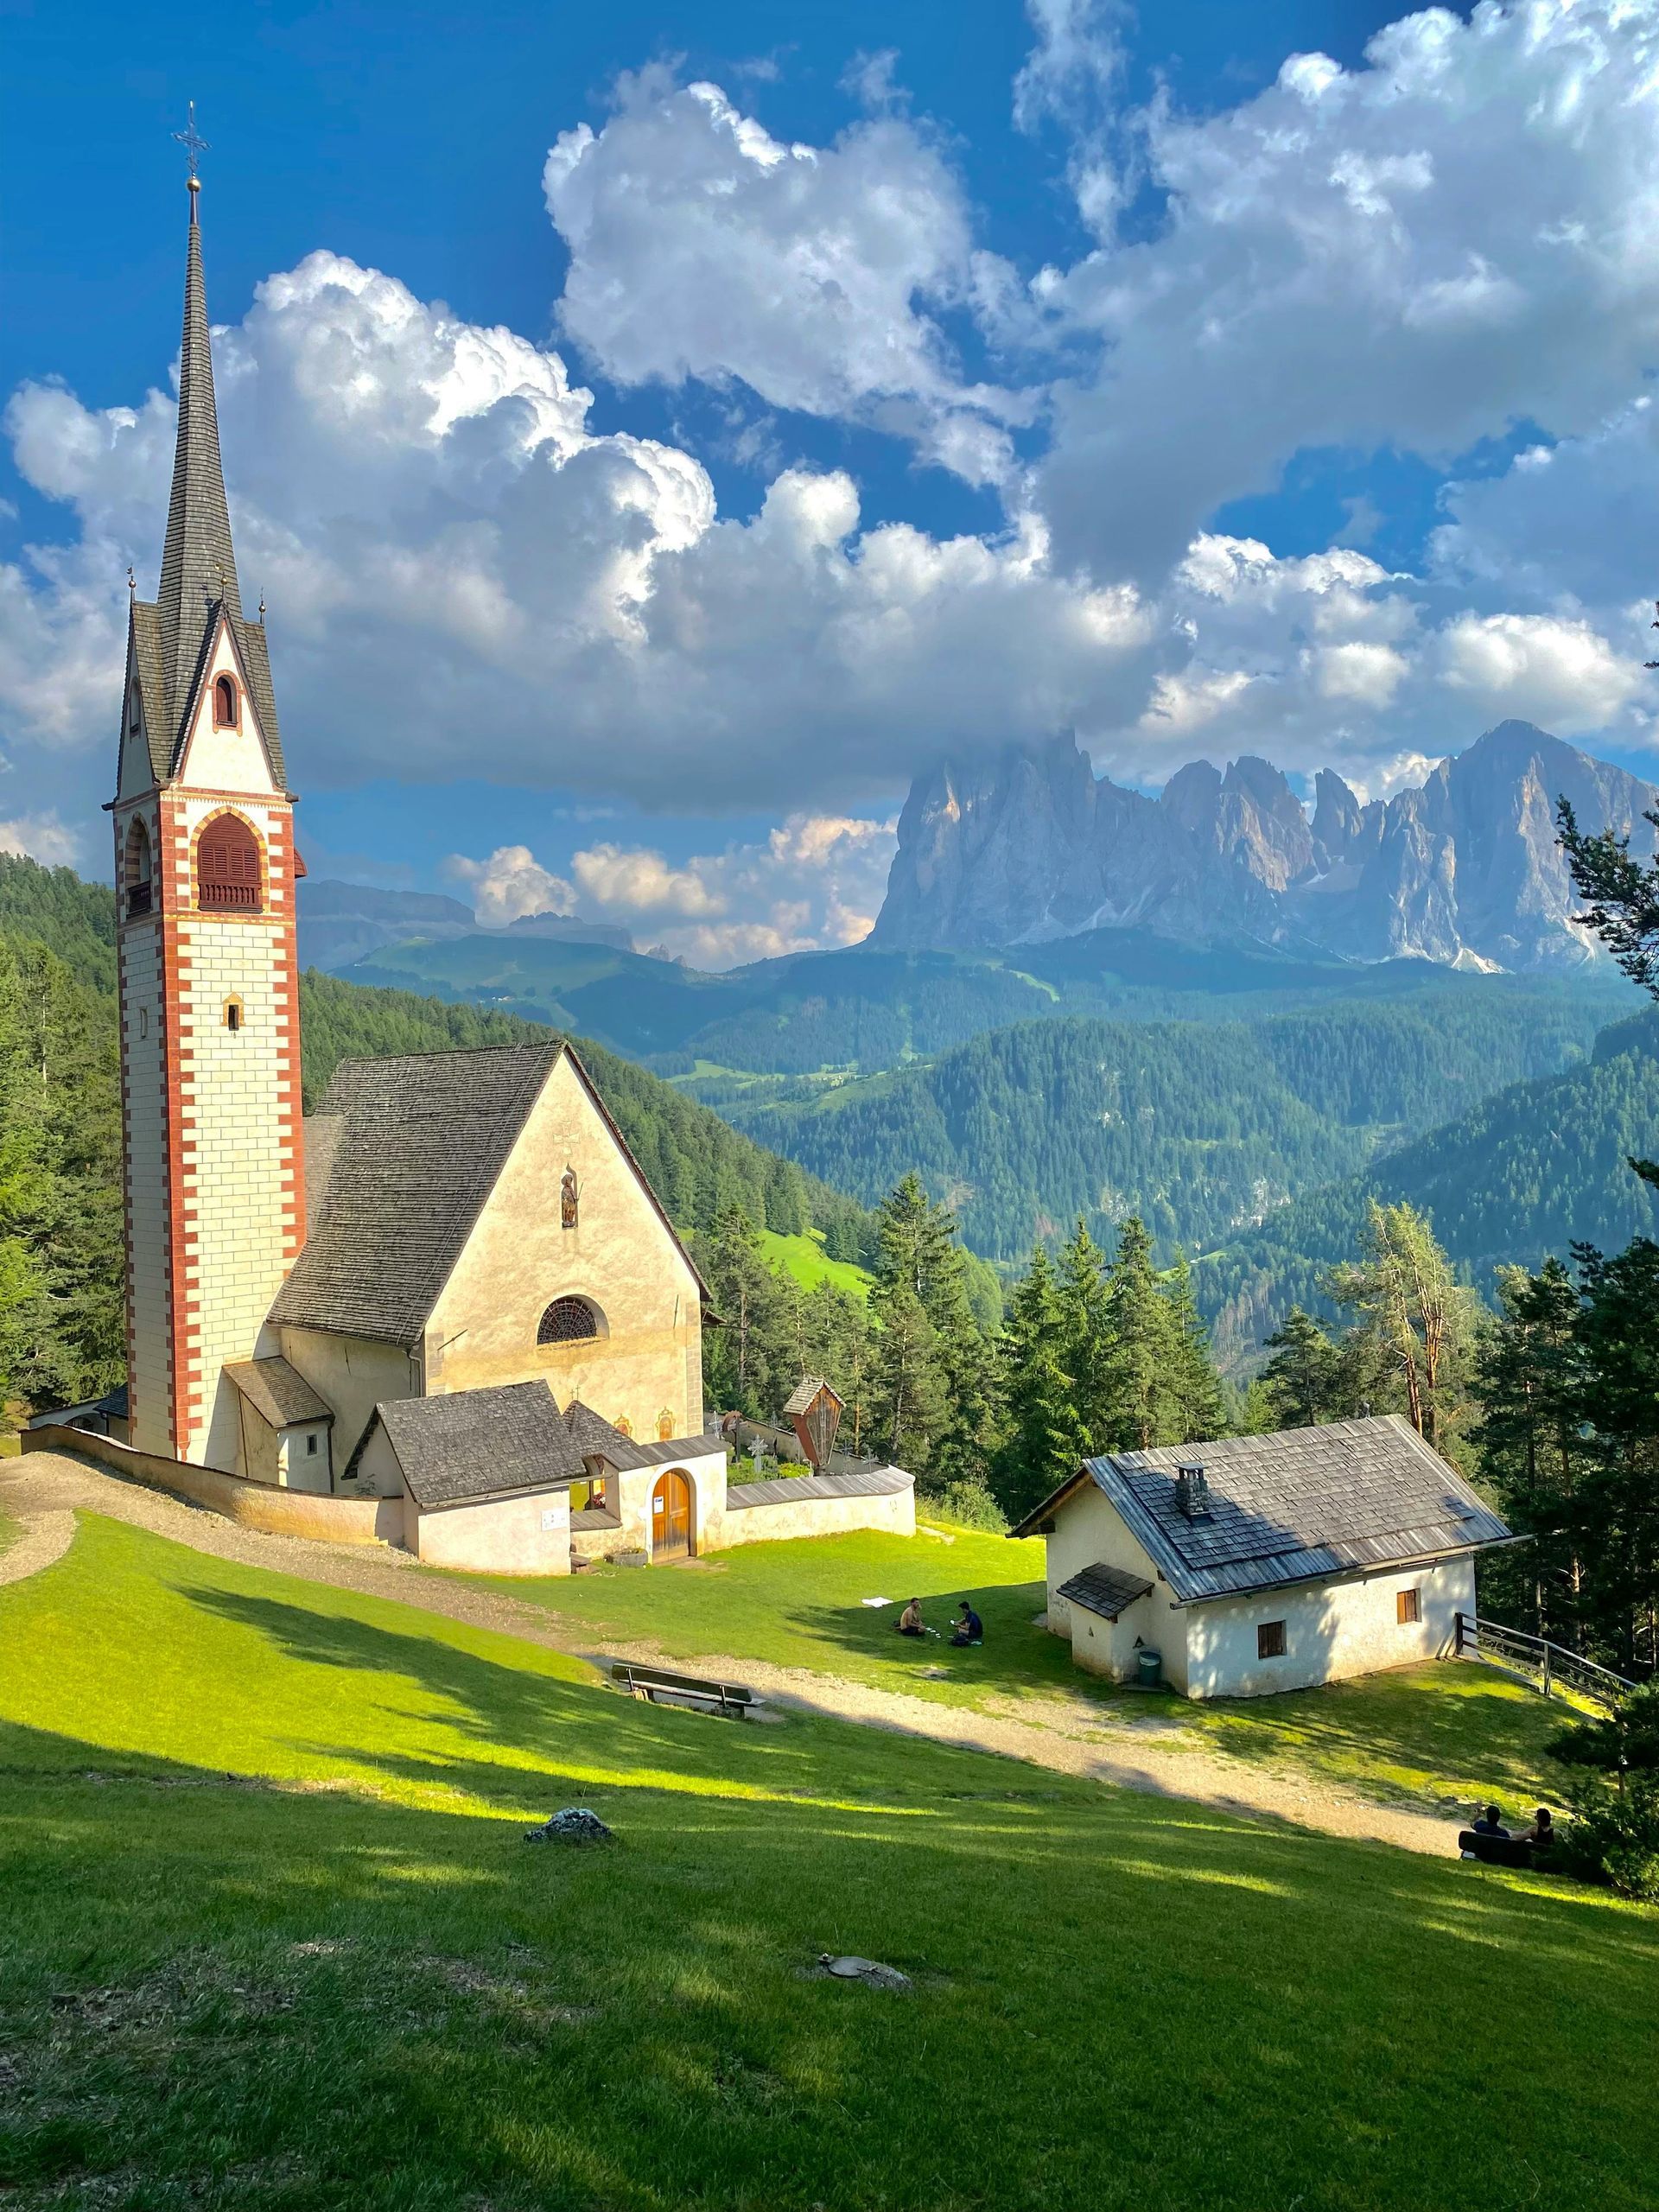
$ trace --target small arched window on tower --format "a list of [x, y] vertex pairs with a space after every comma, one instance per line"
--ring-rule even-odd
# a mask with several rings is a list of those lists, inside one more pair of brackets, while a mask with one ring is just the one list
[[151, 847], [148, 830], [142, 817], [135, 817], [128, 831], [124, 853], [123, 880], [126, 914], [130, 918], [152, 912], [153, 894]]
[[197, 905], [203, 911], [260, 912], [263, 906], [263, 881], [258, 841], [246, 823], [235, 815], [223, 814], [212, 817], [200, 831], [197, 844]]
[[561, 1296], [551, 1302], [542, 1315], [537, 1332], [537, 1344], [545, 1345], [594, 1339], [600, 1334], [595, 1311], [587, 1300], [575, 1296]]
[[142, 700], [139, 684], [136, 680], [130, 685], [127, 728], [129, 736], [135, 739], [139, 735], [142, 726]]
[[229, 674], [222, 674], [215, 679], [213, 686], [213, 724], [216, 728], [234, 728], [239, 725], [239, 701], [238, 687], [234, 679]]
[[238, 1033], [244, 1026], [245, 1014], [244, 1003], [238, 996], [232, 995], [226, 1000], [223, 1009], [224, 1027], [232, 1033]]

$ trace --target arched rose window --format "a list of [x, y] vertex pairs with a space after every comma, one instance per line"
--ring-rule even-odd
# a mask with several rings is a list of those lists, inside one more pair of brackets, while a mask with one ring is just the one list
[[599, 1334], [596, 1315], [591, 1305], [582, 1297], [564, 1296], [553, 1300], [543, 1313], [537, 1332], [537, 1344], [543, 1345], [592, 1339]]

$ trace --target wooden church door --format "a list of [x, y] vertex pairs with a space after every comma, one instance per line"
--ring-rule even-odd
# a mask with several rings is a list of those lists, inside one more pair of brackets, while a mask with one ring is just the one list
[[653, 1561], [690, 1556], [692, 1551], [691, 1531], [691, 1493], [689, 1478], [680, 1470], [670, 1470], [658, 1479], [652, 1495], [651, 1553]]

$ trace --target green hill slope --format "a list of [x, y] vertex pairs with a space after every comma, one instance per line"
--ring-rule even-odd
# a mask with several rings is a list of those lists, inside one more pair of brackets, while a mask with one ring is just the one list
[[1369, 1198], [1389, 1204], [1407, 1198], [1429, 1217], [1442, 1243], [1469, 1279], [1488, 1289], [1496, 1266], [1509, 1261], [1535, 1267], [1550, 1254], [1565, 1258], [1576, 1241], [1618, 1250], [1637, 1236], [1659, 1237], [1659, 1193], [1629, 1171], [1626, 1158], [1659, 1149], [1659, 1014], [1658, 1011], [1615, 1024], [1601, 1033], [1591, 1062], [1558, 1076], [1506, 1088], [1420, 1139], [1376, 1160], [1363, 1173], [1304, 1195], [1201, 1264], [1198, 1271], [1200, 1295], [1218, 1320], [1217, 1350], [1234, 1364], [1265, 1338], [1294, 1301], [1315, 1310], [1320, 1270], [1352, 1253]]
[[[1574, 2202], [1610, 2212], [1647, 2207], [1659, 2147], [1655, 1916], [1566, 1885], [1240, 1820], [1208, 1807], [1116, 1790], [1014, 1761], [798, 1714], [747, 1727], [626, 1700], [565, 1656], [420, 1610], [213, 1558], [93, 1519], [57, 1567], [0, 1592], [0, 2186], [21, 2205], [271, 2207], [271, 2212], [455, 2212], [487, 2206], [651, 2212], [1020, 2207], [1021, 2212], [1280, 2206], [1322, 2212], [1529, 2202], [1538, 2175], [1570, 2175]], [[584, 1853], [524, 1846], [525, 1823], [565, 1804], [592, 1804], [619, 1840]], [[1074, 1991], [1135, 1987], [1156, 1999], [1080, 2050]], [[822, 1951], [891, 1961], [913, 1979], [906, 1996], [813, 1975]], [[1548, 2037], [1517, 2027], [1516, 1990], [1548, 1987]]]
[[988, 954], [888, 951], [863, 946], [767, 961], [715, 976], [606, 948], [505, 934], [481, 934], [387, 947], [343, 971], [353, 980], [469, 1001], [576, 1030], [632, 1057], [652, 1057], [658, 1072], [688, 1072], [699, 1059], [721, 1069], [798, 1076], [829, 1068], [869, 1073], [947, 1052], [982, 1033], [1028, 1020], [1082, 1015], [1126, 1020], [1231, 1020], [1338, 1003], [1410, 1002], [1460, 1020], [1461, 1009], [1494, 997], [1594, 998], [1606, 1019], [1629, 989], [1616, 979], [1589, 972], [1569, 986], [1468, 975], [1411, 960], [1365, 968], [1242, 948], [1187, 948], [1137, 931], [1102, 931], [1075, 939]]
[[1292, 1198], [1356, 1172], [1383, 1147], [1434, 1126], [1502, 1084], [1582, 1060], [1593, 1044], [1599, 1006], [1558, 986], [1483, 978], [1486, 988], [1398, 1003], [1345, 1003], [1244, 1023], [1108, 1023], [1073, 1017], [988, 1033], [931, 1064], [842, 1084], [799, 1102], [757, 1083], [716, 1091], [728, 1118], [825, 1179], [871, 1201], [912, 1166], [959, 1211], [968, 1243], [988, 1256], [1013, 1261], [1082, 1215], [1099, 1234], [1130, 1211], [1141, 1212], [1164, 1246], [1205, 1251], [1264, 1220]]

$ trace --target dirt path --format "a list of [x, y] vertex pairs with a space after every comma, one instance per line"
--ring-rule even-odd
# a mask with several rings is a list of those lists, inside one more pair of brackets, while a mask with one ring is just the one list
[[1112, 1719], [1084, 1701], [1048, 1699], [1001, 1701], [991, 1711], [972, 1710], [728, 1655], [670, 1658], [645, 1643], [595, 1643], [543, 1607], [423, 1572], [410, 1555], [389, 1548], [336, 1546], [243, 1529], [210, 1513], [56, 1452], [0, 1462], [0, 1510], [22, 1523], [23, 1532], [0, 1556], [0, 1586], [40, 1571], [62, 1555], [73, 1536], [74, 1509], [94, 1511], [148, 1529], [209, 1554], [422, 1607], [450, 1618], [601, 1661], [622, 1657], [696, 1669], [745, 1683], [778, 1705], [1000, 1755], [1125, 1788], [1202, 1802], [1240, 1816], [1278, 1818], [1304, 1827], [1444, 1856], [1452, 1844], [1451, 1824], [1441, 1815], [1374, 1803], [1291, 1769], [1276, 1770], [1159, 1739], [1179, 1732]]

